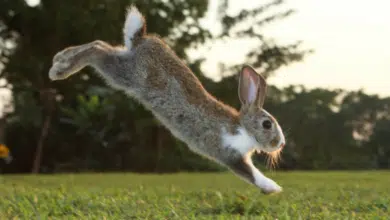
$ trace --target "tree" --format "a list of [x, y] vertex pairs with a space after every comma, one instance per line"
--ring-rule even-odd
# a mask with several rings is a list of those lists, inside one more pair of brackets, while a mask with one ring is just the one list
[[[212, 36], [209, 31], [199, 25], [199, 19], [203, 17], [207, 9], [207, 1], [175, 1], [151, 0], [147, 1], [71, 0], [59, 4], [51, 0], [42, 0], [38, 6], [31, 7], [23, 0], [2, 0], [0, 6], [1, 61], [6, 65], [2, 75], [12, 87], [15, 111], [7, 118], [8, 130], [9, 141], [15, 150], [15, 166], [20, 166], [17, 170], [25, 172], [34, 164], [32, 172], [36, 173], [45, 170], [81, 170], [94, 169], [107, 170], [114, 169], [138, 171], [174, 171], [184, 169], [208, 169], [211, 165], [190, 152], [176, 140], [141, 106], [121, 93], [110, 89], [88, 69], [64, 82], [50, 82], [47, 73], [53, 54], [67, 46], [83, 43], [98, 39], [119, 45], [122, 41], [122, 28], [126, 6], [134, 2], [141, 12], [146, 15], [148, 31], [162, 36], [179, 56], [183, 58], [211, 92], [221, 99], [236, 106], [238, 100], [226, 95], [226, 91], [237, 88], [235, 76], [230, 76], [220, 83], [216, 83], [204, 77], [200, 69], [202, 60], [189, 61], [185, 50], [202, 44], [207, 41], [233, 39], [255, 38], [259, 40], [259, 47], [249, 53], [247, 62], [257, 68], [264, 69], [263, 74], [267, 75], [281, 66], [301, 60], [308, 51], [299, 49], [299, 44], [279, 46], [258, 32], [260, 26], [290, 15], [292, 11], [282, 12], [269, 17], [260, 18], [262, 13], [283, 3], [282, 1], [275, 1], [252, 10], [244, 10], [237, 15], [228, 15], [225, 11], [228, 5], [227, 1], [221, 1], [220, 20], [224, 30], [219, 36]], [[255, 22], [250, 28], [236, 31], [235, 27], [246, 22], [250, 18], [254, 18]], [[17, 138], [22, 132], [24, 138]], [[238, 67], [226, 67], [232, 69]]]

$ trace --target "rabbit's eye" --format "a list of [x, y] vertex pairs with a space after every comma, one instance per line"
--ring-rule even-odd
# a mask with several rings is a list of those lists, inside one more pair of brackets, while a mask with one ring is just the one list
[[263, 121], [262, 125], [264, 129], [271, 129], [272, 126], [272, 122], [270, 120], [267, 120]]

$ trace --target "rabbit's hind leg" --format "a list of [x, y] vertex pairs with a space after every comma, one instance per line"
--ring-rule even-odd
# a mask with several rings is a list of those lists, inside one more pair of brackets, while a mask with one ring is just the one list
[[98, 62], [103, 57], [109, 54], [111, 51], [115, 50], [112, 46], [102, 41], [94, 41], [89, 43], [77, 46], [69, 47], [59, 52], [55, 55], [53, 59], [53, 63], [49, 71], [49, 78], [52, 80], [61, 80], [65, 79], [89, 65], [93, 65], [95, 61]]

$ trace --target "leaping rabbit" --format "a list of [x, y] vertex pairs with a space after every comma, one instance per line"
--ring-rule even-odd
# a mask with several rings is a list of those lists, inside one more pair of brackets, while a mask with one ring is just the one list
[[135, 6], [130, 6], [124, 26], [124, 47], [114, 47], [105, 42], [97, 40], [83, 45], [69, 47], [59, 52], [54, 56], [52, 66], [49, 72], [49, 79], [54, 80], [63, 80], [87, 66], [93, 67], [102, 78], [112, 87], [123, 91], [129, 96], [137, 100], [149, 110], [177, 138], [186, 143], [191, 150], [212, 160], [228, 168], [244, 180], [260, 188], [263, 193], [267, 194], [281, 192], [282, 188], [272, 180], [264, 175], [253, 165], [251, 157], [254, 151], [261, 151], [271, 154], [279, 153], [285, 144], [285, 138], [281, 128], [275, 118], [263, 108], [267, 85], [265, 79], [255, 71], [252, 67], [245, 65], [240, 72], [238, 91], [238, 95], [242, 105], [239, 111], [223, 103], [206, 91], [199, 80], [192, 72], [159, 37], [146, 34], [145, 19]]

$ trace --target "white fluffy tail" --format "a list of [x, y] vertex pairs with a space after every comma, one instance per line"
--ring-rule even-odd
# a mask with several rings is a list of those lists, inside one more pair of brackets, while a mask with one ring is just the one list
[[134, 41], [138, 40], [140, 38], [145, 34], [146, 28], [145, 20], [143, 16], [134, 5], [129, 7], [127, 15], [123, 30], [124, 34], [124, 42], [126, 47], [130, 50], [134, 45]]

